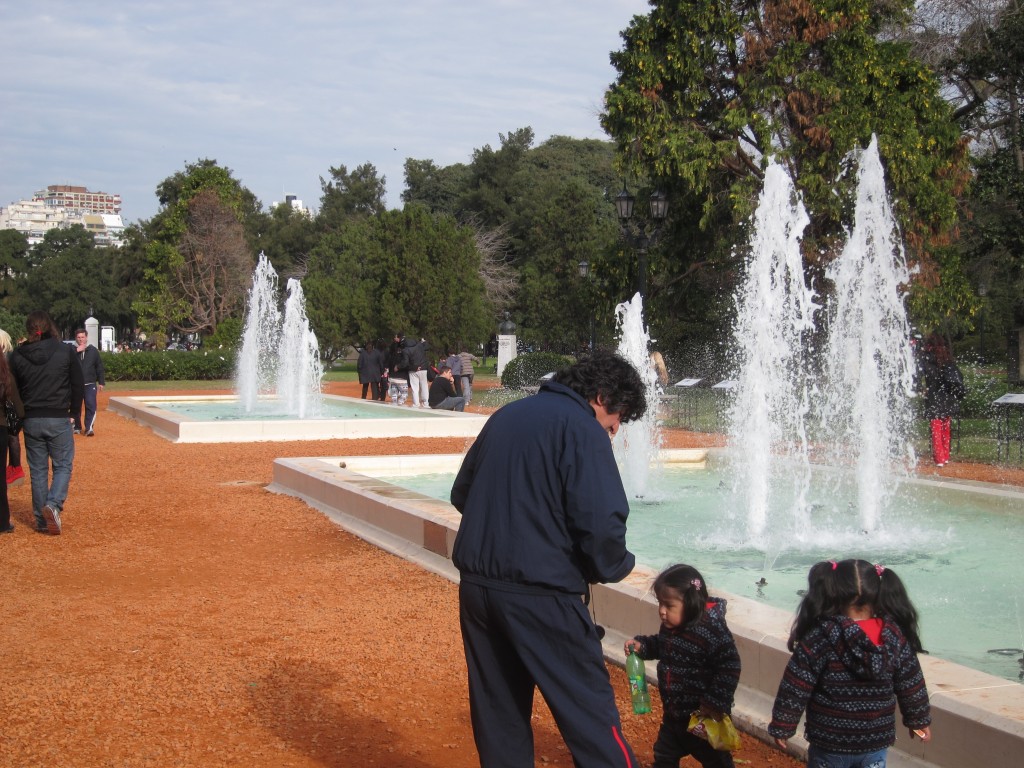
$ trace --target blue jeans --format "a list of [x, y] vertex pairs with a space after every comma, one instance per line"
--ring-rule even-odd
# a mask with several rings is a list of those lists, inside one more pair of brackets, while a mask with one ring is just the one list
[[[25, 453], [30, 473], [33, 509], [37, 525], [46, 525], [41, 513], [42, 508], [47, 505], [58, 511], [62, 511], [70, 483], [75, 449], [72, 422], [67, 418], [47, 418], [31, 417], [24, 420]], [[50, 482], [49, 472], [52, 460], [52, 482]]]
[[465, 398], [456, 396], [457, 397], [447, 397], [437, 405], [431, 408], [442, 410], [464, 411], [465, 403]]
[[807, 768], [885, 768], [887, 748], [872, 753], [852, 754], [829, 753], [811, 744], [808, 749]]

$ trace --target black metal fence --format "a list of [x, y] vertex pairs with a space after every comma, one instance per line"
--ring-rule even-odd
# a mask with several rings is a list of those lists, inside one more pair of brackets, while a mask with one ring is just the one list
[[[992, 403], [987, 415], [975, 417], [954, 417], [952, 424], [952, 455], [959, 460], [1016, 467], [1024, 466], [1024, 394], [1009, 394], [1001, 397]], [[726, 386], [715, 388], [696, 386], [682, 387], [670, 386], [661, 398], [661, 416], [664, 426], [698, 432], [723, 433], [729, 430], [728, 415], [732, 390]], [[926, 458], [930, 456], [930, 421], [920, 415], [915, 420], [912, 438], [918, 455]]]

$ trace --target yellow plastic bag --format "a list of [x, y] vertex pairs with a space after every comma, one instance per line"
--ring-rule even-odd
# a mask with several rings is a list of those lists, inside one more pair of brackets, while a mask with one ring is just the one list
[[729, 715], [723, 715], [721, 720], [717, 720], [704, 716], [698, 711], [694, 711], [691, 715], [688, 726], [688, 731], [696, 736], [707, 740], [714, 749], [725, 751], [735, 751], [741, 746], [740, 737]]

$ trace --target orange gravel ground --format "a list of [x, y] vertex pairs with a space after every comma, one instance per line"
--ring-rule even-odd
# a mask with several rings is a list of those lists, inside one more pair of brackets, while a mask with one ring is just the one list
[[[274, 458], [285, 456], [462, 452], [464, 439], [396, 439], [207, 445], [171, 443], [106, 410], [103, 393], [95, 438], [76, 437], [77, 460], [60, 538], [34, 533], [28, 482], [9, 489], [15, 533], [0, 537], [0, 649], [0, 767], [242, 766], [396, 766], [400, 768], [458, 768], [478, 765], [470, 726], [455, 585], [355, 538], [297, 499], [265, 492]], [[649, 765], [660, 712], [632, 716], [623, 671], [609, 666], [626, 733], [643, 765]], [[570, 767], [572, 762], [539, 696], [535, 722], [537, 765]], [[746, 736], [735, 762], [756, 768], [797, 766], [797, 762]], [[992, 478], [951, 463], [942, 473], [1024, 484], [1024, 471]], [[709, 436], [669, 433], [669, 448], [707, 444]], [[354, 395], [357, 384], [333, 384], [330, 392]]]

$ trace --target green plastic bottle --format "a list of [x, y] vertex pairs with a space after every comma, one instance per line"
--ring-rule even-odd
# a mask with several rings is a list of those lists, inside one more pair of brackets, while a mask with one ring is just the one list
[[644, 661], [634, 651], [628, 655], [626, 665], [627, 676], [629, 681], [633, 710], [635, 714], [645, 714], [651, 711], [650, 695], [648, 689]]

